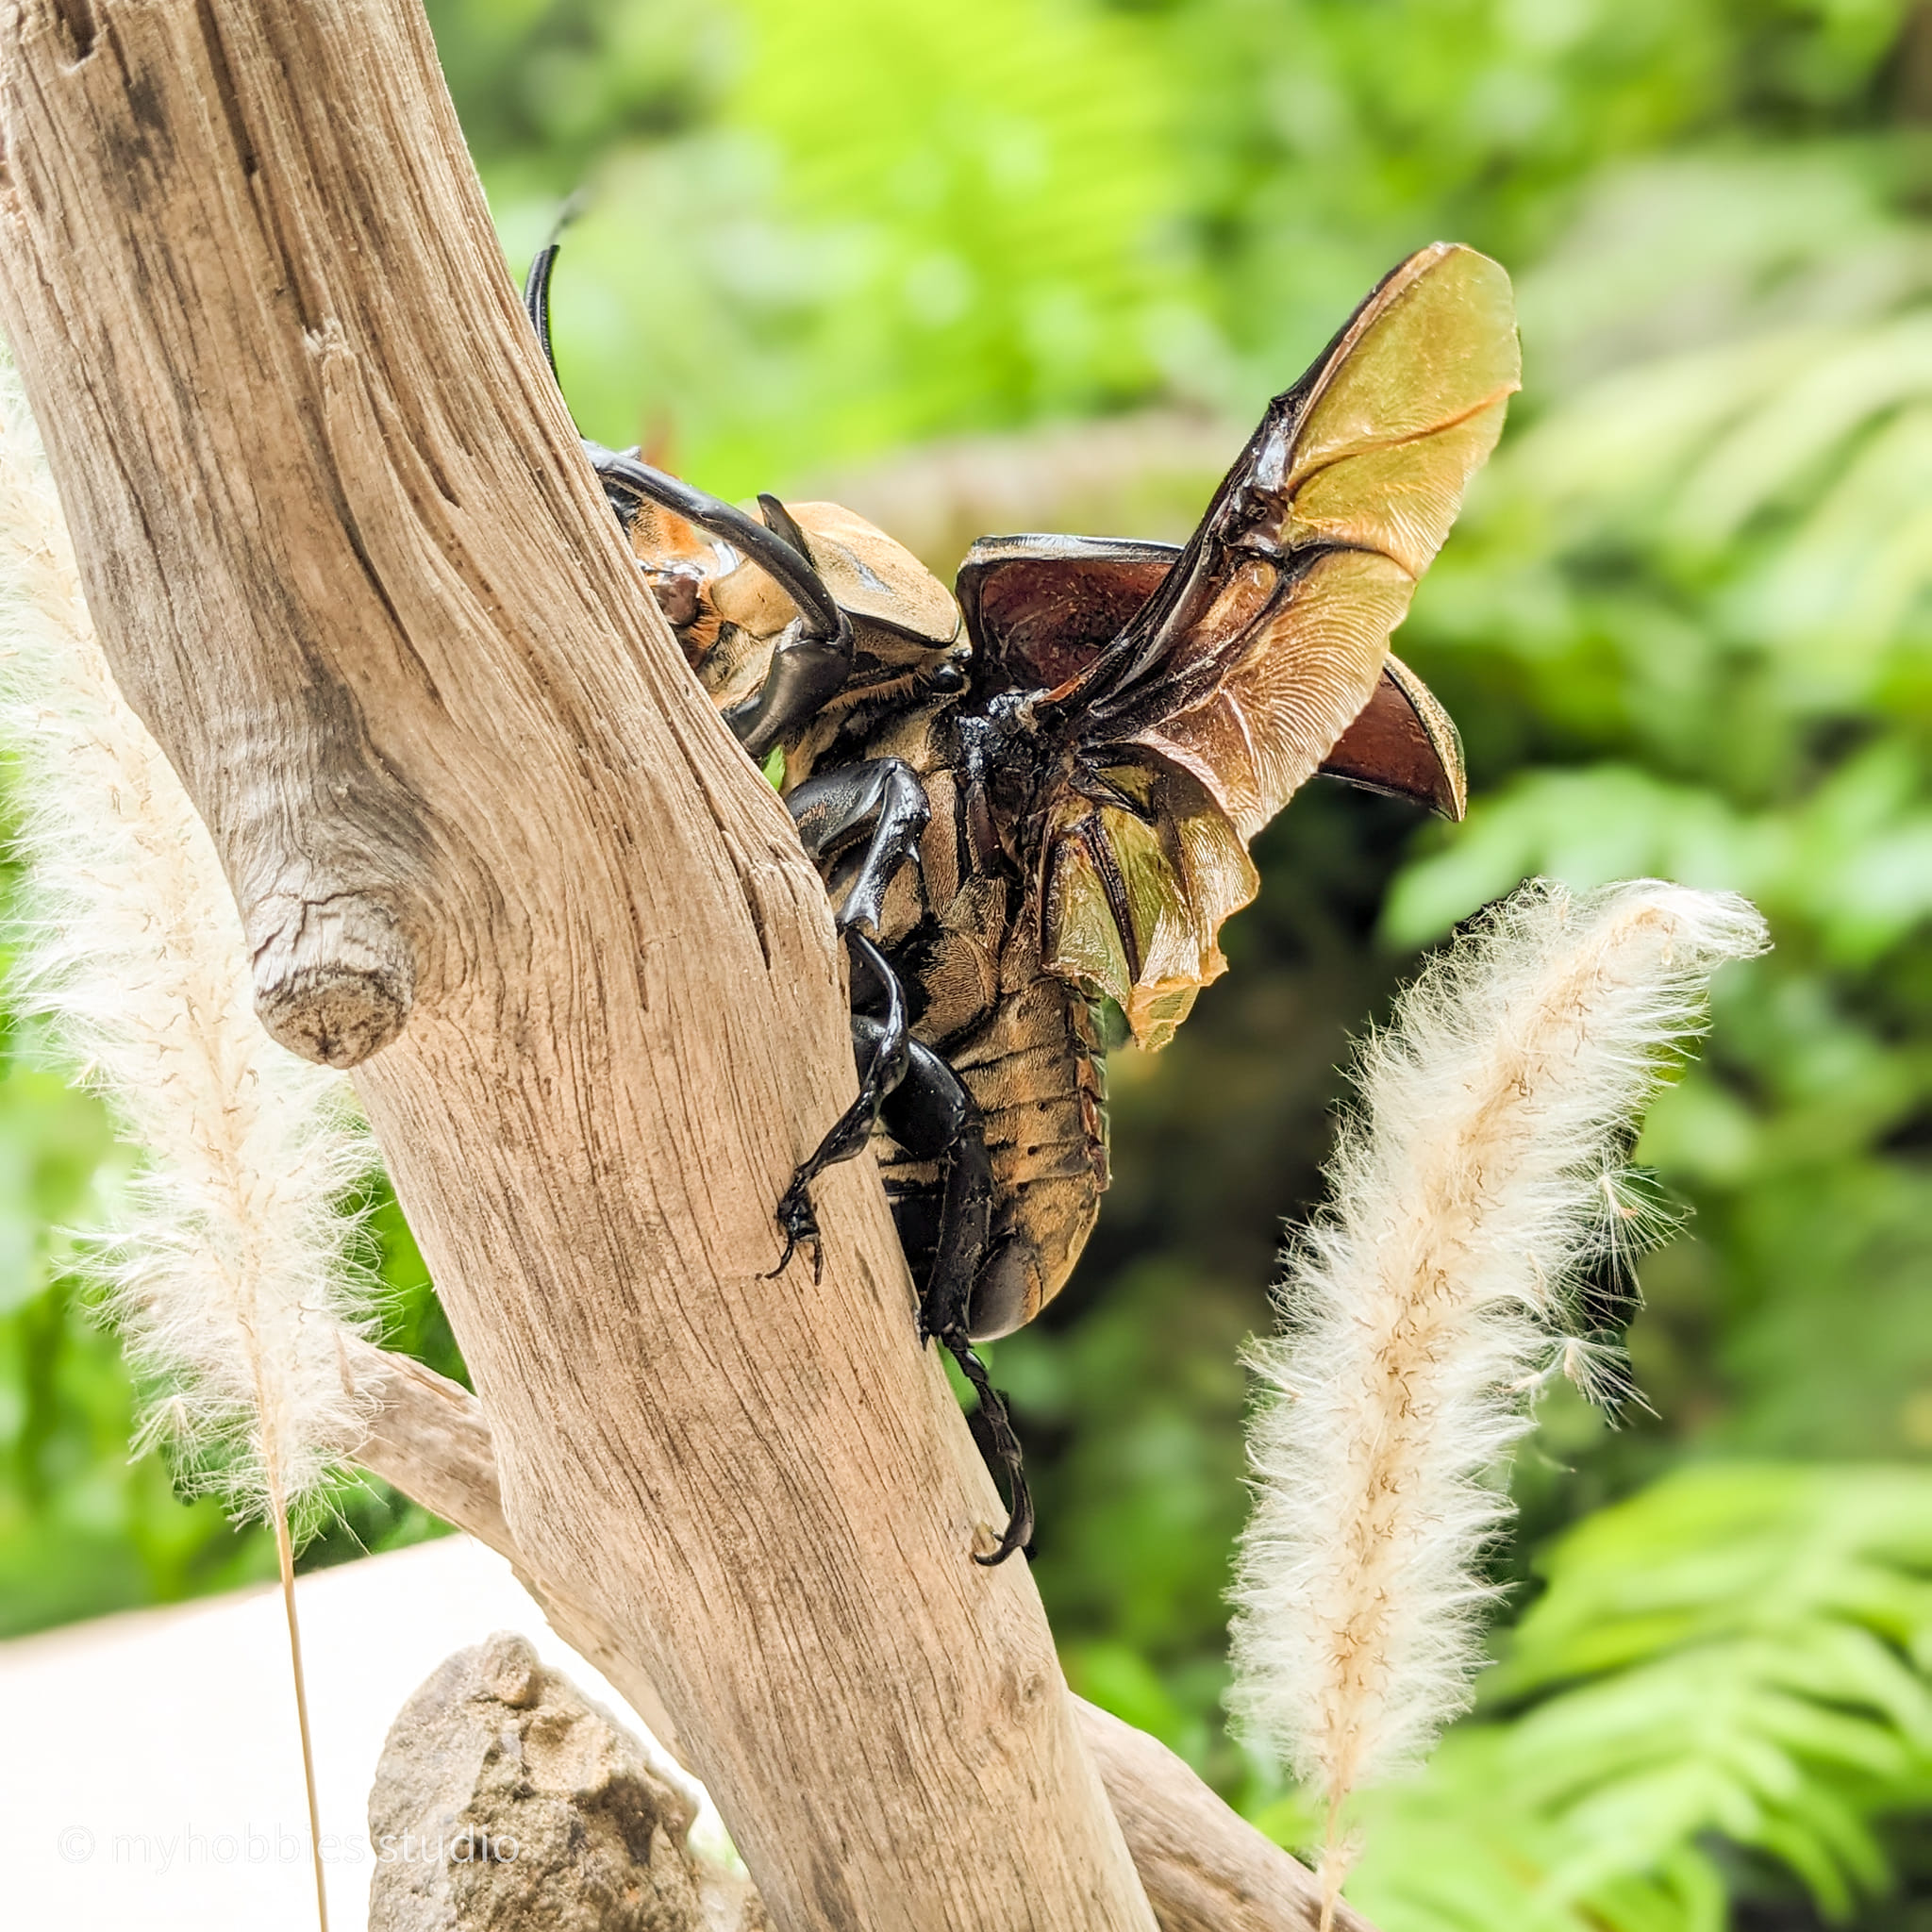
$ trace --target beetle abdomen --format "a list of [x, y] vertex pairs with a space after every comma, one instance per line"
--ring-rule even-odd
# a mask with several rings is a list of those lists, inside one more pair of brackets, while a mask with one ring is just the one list
[[[969, 1313], [972, 1338], [988, 1341], [1024, 1324], [1063, 1287], [1090, 1235], [1108, 1179], [1104, 1061], [1085, 1001], [1063, 983], [1038, 971], [1036, 949], [1016, 934], [1002, 957], [1000, 997], [974, 1025], [945, 1041], [946, 1057], [980, 1109], [994, 1184], [994, 1246]], [[936, 1163], [912, 1160], [881, 1130], [874, 1142], [901, 1235], [916, 1274], [929, 1264], [942, 1179]]]

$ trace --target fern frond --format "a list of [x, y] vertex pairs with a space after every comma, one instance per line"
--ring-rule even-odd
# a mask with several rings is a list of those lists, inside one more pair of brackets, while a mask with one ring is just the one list
[[[1745, 1846], [1792, 1873], [1827, 1916], [1843, 1917], [1890, 1883], [1881, 1829], [1888, 1817], [1924, 1808], [1932, 1775], [1932, 1474], [1911, 1469], [1724, 1464], [1686, 1470], [1579, 1524], [1541, 1564], [1549, 1585], [1510, 1637], [1483, 1693], [1491, 1717], [1452, 1731], [1421, 1781], [1362, 1798], [1365, 1850], [1350, 1896], [1386, 1932], [1490, 1932], [1498, 1925], [1642, 1932], [1717, 1932], [1730, 1921], [1716, 1840]], [[1302, 1821], [1298, 1842], [1314, 1839], [1313, 1820]]]

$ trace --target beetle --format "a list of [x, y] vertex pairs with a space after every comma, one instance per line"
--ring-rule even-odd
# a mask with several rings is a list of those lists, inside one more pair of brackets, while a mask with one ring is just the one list
[[[1092, 1228], [1108, 1178], [1105, 1054], [1112, 1030], [1152, 1049], [1170, 1040], [1201, 989], [1225, 970], [1217, 931], [1258, 890], [1248, 844], [1305, 781], [1321, 772], [1461, 817], [1465, 777], [1454, 724], [1387, 644], [1498, 433], [1520, 372], [1509, 281], [1499, 266], [1466, 247], [1438, 242], [1407, 258], [1376, 285], [1303, 377], [1271, 403], [1185, 544], [1039, 535], [982, 538], [965, 556], [953, 594], [891, 537], [837, 505], [759, 499], [757, 518], [625, 452], [584, 443], [650, 589], [723, 719], [755, 760], [782, 759], [778, 789], [828, 889], [849, 961], [858, 1094], [798, 1169], [775, 1209], [785, 1270], [801, 1248], [822, 1259], [810, 1187], [825, 1168], [872, 1144], [920, 1296], [920, 1332], [950, 1351], [972, 1384], [1010, 1491], [1009, 1521], [990, 1565], [1030, 1542], [1034, 1515], [1010, 1415], [973, 1347], [1028, 1323], [1064, 1285]], [[532, 263], [525, 302], [554, 375], [548, 318], [554, 242]]]

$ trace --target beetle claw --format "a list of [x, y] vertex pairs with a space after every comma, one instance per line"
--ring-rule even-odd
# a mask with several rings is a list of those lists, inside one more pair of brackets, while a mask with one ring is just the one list
[[815, 1288], [823, 1283], [823, 1242], [807, 1182], [796, 1178], [777, 1206], [774, 1217], [786, 1237], [784, 1252], [774, 1268], [758, 1278], [770, 1280], [784, 1274], [800, 1247], [809, 1249]]
[[1009, 1520], [994, 1549], [989, 1553], [973, 1552], [973, 1561], [983, 1567], [996, 1567], [1017, 1552], [1029, 1554], [1037, 1520], [1024, 1465], [1024, 1451], [1013, 1426], [1005, 1397], [992, 1387], [987, 1370], [959, 1325], [948, 1324], [934, 1331], [934, 1337], [954, 1357], [979, 1398], [980, 1414], [1009, 1491]]

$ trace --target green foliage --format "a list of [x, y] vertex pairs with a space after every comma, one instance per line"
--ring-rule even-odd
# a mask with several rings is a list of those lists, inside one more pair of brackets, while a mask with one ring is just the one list
[[1622, 159], [1709, 136], [1783, 137], [1860, 124], [1867, 117], [1901, 19], [1895, 0], [1200, 0], [1170, 9], [1176, 57], [1185, 66], [1186, 157], [1193, 173], [1191, 210], [1220, 296], [1220, 322], [1240, 350], [1250, 399], [1278, 386], [1283, 369], [1298, 368], [1374, 275], [1409, 250], [1440, 235], [1470, 242], [1517, 267], [1567, 232], [1575, 190]]
[[[1542, 1567], [1546, 1588], [1504, 1644], [1501, 1663], [1485, 1683], [1482, 1715], [1452, 1735], [1422, 1781], [1374, 1794], [1363, 1804], [1364, 1857], [1348, 1893], [1386, 1932], [1484, 1932], [1494, 1926], [1662, 1932], [1713, 1932], [1726, 1924], [1732, 1847], [1745, 1847], [1788, 1870], [1827, 1916], [1841, 1920], [1891, 1877], [1880, 1823], [1927, 1800], [1932, 1757], [1932, 1474], [1894, 1469], [1724, 1465], [1686, 1470], [1587, 1522], [1557, 1543]], [[1306, 1842], [1314, 1824], [1290, 1797], [1262, 1817], [1286, 1842]]]
[[1222, 1737], [1216, 1714], [1226, 1674], [1213, 1634], [1224, 1624], [1231, 1549], [1246, 1507], [1239, 1421], [1246, 1392], [1238, 1353], [1254, 1321], [1253, 1291], [1201, 1279], [1199, 1266], [1167, 1257], [1131, 1266], [1112, 1283], [1106, 1303], [1058, 1342], [1025, 1331], [991, 1349], [998, 1377], [1024, 1411], [1044, 1524], [1034, 1572], [1052, 1607], [1065, 1668], [1074, 1690], [1141, 1726], [1226, 1782], [1241, 1769]]
[[0, 1241], [7, 1257], [0, 1277], [0, 1635], [9, 1635], [114, 1605], [221, 1586], [231, 1574], [201, 1561], [213, 1536], [228, 1541], [223, 1512], [211, 1503], [180, 1508], [158, 1464], [130, 1458], [131, 1416], [126, 1375], [112, 1339], [74, 1317], [63, 1268], [71, 1248], [60, 1225], [82, 1209], [109, 1141], [100, 1108], [66, 1089], [57, 1075], [22, 1064], [9, 1044], [0, 1071]]
[[479, 166], [508, 168], [531, 187], [564, 196], [579, 185], [586, 171], [615, 142], [663, 140], [697, 125], [717, 104], [732, 67], [737, 32], [731, 17], [696, 0], [498, 0], [483, 5], [431, 0], [429, 11], [448, 85], [459, 107], [466, 137]]
[[[490, 140], [479, 158], [512, 255], [525, 258], [545, 233], [575, 174], [588, 193], [558, 275], [555, 330], [568, 393], [589, 434], [661, 447], [699, 480], [730, 492], [950, 429], [1016, 423], [1148, 394], [1182, 369], [1202, 331], [1167, 135], [1174, 106], [1163, 35], [1150, 24], [1089, 7], [997, 0], [969, 10], [908, 9], [886, 0], [680, 10], [656, 0], [610, 14], [564, 6], [514, 33], [509, 10], [475, 0], [445, 0], [431, 9], [457, 84], [467, 72], [480, 91]], [[542, 141], [561, 96], [605, 142], [636, 132], [643, 96], [678, 138], [617, 146], [594, 168], [575, 144]], [[632, 72], [631, 41], [657, 50]]]
[[[1690, 1234], [1650, 1260], [1633, 1350], [1656, 1410], [1617, 1433], [1560, 1396], [1514, 1475], [1527, 1548], [1553, 1551], [1478, 1713], [1416, 1784], [1373, 1797], [1357, 1893], [1389, 1931], [1713, 1932], [1762, 1893], [1792, 1928], [1846, 1909], [1875, 1929], [1890, 1857], [1910, 1913], [1926, 1805], [1928, 1498], [1915, 1459], [1932, 1448], [1932, 1306], [1919, 1287], [1932, 1236], [1932, 982], [1924, 938], [1932, 904], [1932, 232], [1926, 223], [1932, 17], [1897, 0], [998, 0], [975, 9], [839, 0], [429, 0], [440, 48], [516, 269], [582, 190], [556, 291], [565, 388], [588, 432], [652, 451], [714, 490], [786, 487], [914, 440], [1183, 398], [1247, 414], [1299, 370], [1377, 274], [1438, 234], [1490, 248], [1519, 276], [1527, 382], [1509, 436], [1399, 641], [1462, 724], [1476, 792], [1467, 826], [1423, 834], [1390, 802], [1312, 787], [1261, 840], [1262, 898], [1227, 930], [1232, 967], [1165, 1055], [1114, 1063], [1115, 1190], [1076, 1280], [1042, 1323], [1000, 1345], [1042, 1502], [1039, 1577], [1078, 1688], [1164, 1738], [1294, 1840], [1294, 1808], [1222, 1731], [1226, 1561], [1241, 1516], [1239, 1338], [1259, 1323], [1278, 1224], [1313, 1198], [1345, 1033], [1379, 1008], [1411, 949], [1534, 869], [1587, 882], [1645, 870], [1750, 891], [1771, 914], [1778, 950], [1721, 982], [1711, 1052], [1656, 1109], [1640, 1156], [1697, 1209]], [[0, 1079], [0, 1629], [210, 1587], [267, 1569], [265, 1546], [175, 1501], [158, 1464], [125, 1457], [135, 1400], [111, 1342], [75, 1312], [60, 1234], [118, 1171], [93, 1110], [13, 1057]], [[401, 1216], [374, 1204], [402, 1344], [459, 1367]], [[384, 1495], [361, 1495], [320, 1557], [423, 1527]], [[1775, 1467], [1669, 1469], [1710, 1453], [1891, 1458], [1892, 1469]]]

